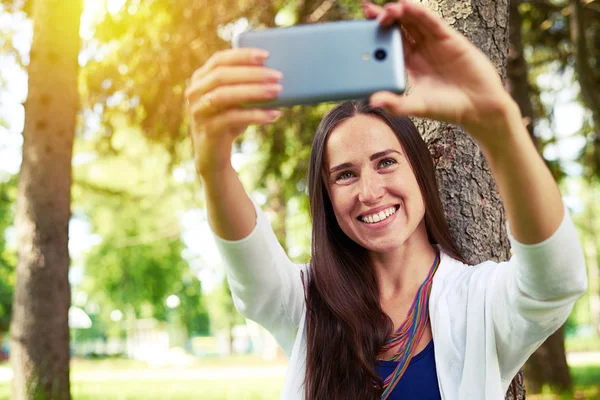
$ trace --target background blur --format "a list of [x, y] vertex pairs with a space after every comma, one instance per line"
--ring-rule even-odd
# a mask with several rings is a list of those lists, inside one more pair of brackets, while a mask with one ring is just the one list
[[[71, 306], [69, 313], [71, 340], [71, 389], [74, 399], [278, 399], [286, 368], [286, 360], [269, 334], [236, 313], [206, 221], [201, 189], [194, 171], [183, 95], [188, 77], [216, 50], [226, 48], [233, 33], [249, 28], [361, 17], [360, 3], [350, 0], [237, 0], [213, 1], [139, 0], [85, 0], [81, 16], [78, 85], [80, 97], [73, 157], [72, 214], [69, 226]], [[511, 50], [509, 56], [508, 83], [526, 118], [541, 153], [553, 172], [576, 222], [586, 255], [590, 284], [588, 294], [579, 300], [564, 330], [564, 350], [540, 349], [553, 355], [526, 375], [529, 399], [569, 398], [600, 399], [600, 300], [598, 236], [600, 224], [600, 0], [533, 0], [511, 2]], [[262, 129], [250, 128], [236, 147], [233, 162], [253, 196], [269, 214], [278, 237], [295, 261], [308, 261], [310, 232], [305, 176], [312, 134], [329, 105], [290, 108], [274, 126]], [[0, 1], [0, 333], [3, 339], [0, 367], [0, 399], [10, 399], [9, 335], [16, 264], [15, 204], [21, 160], [32, 33], [32, 1]], [[566, 360], [570, 369], [557, 375], [552, 363]], [[584, 11], [574, 20], [574, 6]]]

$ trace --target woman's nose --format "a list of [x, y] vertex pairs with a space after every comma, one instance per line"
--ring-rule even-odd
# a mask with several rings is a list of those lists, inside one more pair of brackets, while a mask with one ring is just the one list
[[378, 174], [366, 174], [360, 177], [360, 181], [358, 198], [360, 202], [368, 204], [376, 203], [380, 199], [383, 197], [384, 191], [384, 187], [383, 183]]

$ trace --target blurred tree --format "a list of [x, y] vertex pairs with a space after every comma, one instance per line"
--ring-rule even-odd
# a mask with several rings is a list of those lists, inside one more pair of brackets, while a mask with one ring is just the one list
[[92, 226], [93, 232], [101, 238], [101, 242], [90, 250], [85, 259], [85, 278], [83, 289], [108, 312], [115, 308], [122, 310], [132, 309], [138, 317], [152, 317], [165, 321], [167, 316], [165, 300], [170, 294], [178, 294], [190, 313], [185, 319], [202, 318], [201, 295], [198, 281], [181, 255], [185, 246], [181, 240], [181, 229], [177, 217], [179, 212], [186, 209], [190, 193], [185, 182], [178, 182], [169, 168], [169, 155], [163, 147], [151, 142], [141, 134], [137, 127], [129, 127], [123, 123], [115, 123], [116, 131], [111, 137], [110, 144], [114, 151], [99, 157], [97, 149], [104, 138], [96, 132], [89, 132], [86, 138], [81, 138], [76, 147], [76, 158], [81, 158], [74, 179], [74, 209], [87, 216]]
[[600, 338], [600, 254], [598, 250], [600, 246], [598, 239], [598, 228], [600, 225], [600, 209], [597, 199], [600, 198], [599, 183], [590, 179], [586, 179], [581, 186], [582, 187], [580, 197], [585, 206], [585, 211], [581, 217], [579, 224], [582, 242], [587, 263], [589, 280], [587, 298], [588, 296], [588, 307], [590, 316], [589, 321], [597, 338]]
[[[596, 0], [523, 0], [515, 2], [515, 14], [517, 7], [521, 21], [522, 44], [528, 55], [530, 97], [539, 121], [548, 120], [551, 127], [554, 112], [553, 105], [546, 106], [542, 100], [543, 91], [537, 81], [538, 75], [550, 73], [561, 76], [573, 72], [573, 84], [579, 88], [578, 98], [582, 106], [588, 110], [580, 133], [587, 139], [580, 159], [586, 175], [600, 177], [600, 95], [598, 90], [600, 82], [600, 3]], [[562, 86], [553, 90], [562, 90]]]
[[68, 228], [70, 213], [71, 158], [79, 96], [77, 90], [78, 56], [80, 47], [79, 28], [82, 5], [80, 0], [35, 1], [32, 10], [34, 32], [29, 66], [28, 98], [25, 108], [23, 159], [19, 177], [16, 224], [19, 257], [11, 327], [11, 357], [13, 369], [13, 399], [70, 399], [69, 376], [69, 341], [68, 312], [70, 301], [68, 274], [69, 261], [68, 244]]
[[[545, 1], [511, 0], [510, 25], [510, 52], [508, 66], [508, 74], [511, 93], [519, 105], [524, 116], [529, 130], [541, 153], [549, 143], [556, 145], [556, 135], [552, 135], [549, 139], [543, 140], [539, 130], [539, 120], [551, 121], [546, 126], [552, 126], [553, 110], [548, 110], [542, 99], [543, 89], [537, 84], [537, 77], [544, 73], [563, 74], [567, 69], [575, 70], [580, 88], [580, 98], [584, 106], [590, 109], [595, 126], [600, 128], [600, 99], [597, 88], [600, 87], [600, 76], [592, 67], [599, 64], [600, 52], [588, 44], [586, 37], [593, 43], [599, 39], [600, 19], [600, 9], [595, 2], [565, 1]], [[564, 331], [562, 327], [555, 333], [535, 352], [526, 365], [525, 369], [529, 390], [534, 393], [539, 393], [545, 383], [562, 392], [571, 390], [572, 384], [564, 347]], [[582, 132], [588, 139], [581, 159], [586, 163], [587, 176], [599, 175], [600, 170], [597, 158], [600, 154], [599, 130], [586, 129], [585, 123]], [[563, 179], [565, 175], [561, 167], [559, 159], [546, 160], [557, 181]], [[529, 51], [529, 62], [533, 70], [530, 74], [525, 55], [525, 50]], [[593, 229], [589, 220], [586, 229]]]
[[15, 282], [15, 277], [16, 255], [7, 246], [5, 235], [8, 228], [13, 225], [14, 217], [14, 204], [16, 196], [16, 188], [17, 186], [16, 177], [12, 177], [4, 181], [0, 173], [0, 346], [2, 343], [4, 334], [8, 332], [12, 313], [13, 294]]
[[174, 287], [174, 291], [179, 297], [181, 301], [179, 308], [179, 312], [181, 316], [181, 321], [187, 332], [188, 337], [197, 336], [207, 336], [210, 332], [210, 316], [206, 305], [205, 297], [202, 292], [202, 285], [200, 280], [192, 273], [188, 272]]
[[[522, 36], [522, 18], [518, 8], [523, 0], [510, 0], [509, 56], [507, 67], [508, 82], [511, 94], [519, 106], [532, 139], [536, 144], [539, 151], [543, 154], [543, 146], [534, 134], [534, 127], [536, 123], [537, 116], [533, 106], [527, 64], [525, 60]], [[572, 383], [564, 346], [564, 328], [562, 327], [549, 337], [527, 362], [524, 368], [528, 389], [532, 393], [540, 393], [544, 384], [548, 384], [562, 392], [572, 389]], [[546, 161], [556, 179], [562, 178], [563, 174], [558, 160]]]
[[[101, 297], [100, 304], [122, 310], [132, 307], [138, 317], [152, 317], [165, 321], [166, 317], [165, 299], [175, 292], [176, 285], [189, 265], [180, 257], [184, 246], [179, 237], [180, 232], [175, 222], [163, 227], [166, 218], [160, 218], [152, 208], [135, 207], [134, 204], [125, 204], [115, 199], [105, 198], [103, 207], [116, 207], [102, 212], [104, 222], [112, 225], [116, 228], [102, 235], [102, 241], [90, 251], [85, 263], [85, 273], [88, 283], [85, 288], [92, 298]], [[145, 217], [140, 219], [140, 213]]]
[[225, 277], [220, 286], [211, 292], [209, 296], [208, 309], [210, 314], [211, 330], [213, 334], [224, 330], [228, 336], [228, 354], [232, 354], [233, 346], [233, 330], [234, 326], [245, 323], [244, 319], [238, 312], [234, 304], [231, 294], [228, 281]]

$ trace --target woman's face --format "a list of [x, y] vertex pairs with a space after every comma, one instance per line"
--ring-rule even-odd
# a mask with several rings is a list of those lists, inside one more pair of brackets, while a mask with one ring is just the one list
[[371, 251], [384, 253], [398, 249], [412, 240], [428, 240], [424, 220], [425, 208], [420, 189], [408, 159], [398, 139], [389, 126], [377, 117], [360, 114], [344, 121], [332, 131], [326, 144], [324, 170], [325, 181], [337, 221], [344, 233], [358, 244]]

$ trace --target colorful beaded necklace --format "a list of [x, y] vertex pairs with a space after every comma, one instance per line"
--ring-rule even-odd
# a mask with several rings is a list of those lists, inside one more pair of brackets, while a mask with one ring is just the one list
[[383, 385], [384, 390], [381, 397], [382, 400], [386, 400], [390, 395], [408, 366], [413, 352], [418, 345], [426, 329], [428, 318], [428, 308], [429, 298], [433, 277], [440, 263], [440, 254], [437, 252], [434, 262], [427, 277], [421, 285], [412, 304], [406, 319], [398, 329], [387, 341], [380, 351], [380, 355], [400, 344], [400, 346], [397, 353], [387, 360], [390, 361], [399, 362], [393, 373], [386, 378]]

